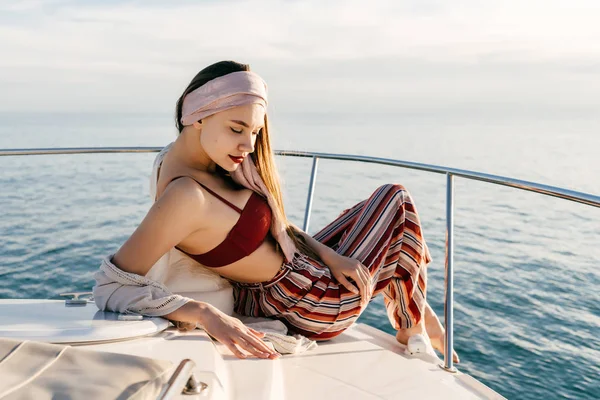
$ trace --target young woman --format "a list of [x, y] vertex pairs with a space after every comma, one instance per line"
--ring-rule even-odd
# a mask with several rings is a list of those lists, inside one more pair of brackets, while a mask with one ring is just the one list
[[127, 310], [170, 319], [182, 327], [195, 327], [197, 323], [239, 357], [245, 357], [243, 350], [262, 358], [275, 358], [279, 355], [262, 342], [263, 334], [244, 326], [239, 319], [227, 315], [211, 305], [168, 293], [164, 286], [144, 277], [163, 254], [175, 247], [231, 282], [233, 287], [235, 310], [240, 315], [279, 318], [291, 331], [316, 340], [332, 339], [354, 323], [373, 297], [383, 292], [389, 318], [397, 333], [397, 340], [413, 352], [427, 352], [429, 339], [434, 347], [443, 352], [443, 328], [426, 300], [426, 266], [430, 258], [414, 203], [406, 189], [396, 183], [378, 187], [369, 198], [344, 211], [340, 216], [312, 237], [293, 225], [286, 219], [269, 136], [266, 83], [245, 64], [225, 61], [209, 66], [196, 75], [177, 102], [177, 125], [180, 133], [160, 165], [157, 185], [157, 199], [140, 225], [112, 258], [107, 257], [96, 276], [95, 299], [100, 308], [116, 311]]

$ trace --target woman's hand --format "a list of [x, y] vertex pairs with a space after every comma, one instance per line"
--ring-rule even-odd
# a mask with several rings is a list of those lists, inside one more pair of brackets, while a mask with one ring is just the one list
[[[369, 271], [361, 262], [356, 259], [345, 257], [331, 250], [323, 260], [332, 272], [332, 274], [338, 282], [352, 292], [361, 296], [361, 307], [366, 306], [372, 296], [372, 280]], [[350, 282], [347, 278], [351, 278], [356, 284], [358, 288]]]
[[276, 359], [281, 355], [267, 346], [261, 339], [264, 334], [246, 326], [238, 319], [227, 315], [209, 304], [206, 303], [201, 312], [200, 322], [205, 331], [221, 343], [228, 347], [235, 356], [243, 359], [247, 356], [239, 349], [243, 349], [259, 358], [270, 359]]

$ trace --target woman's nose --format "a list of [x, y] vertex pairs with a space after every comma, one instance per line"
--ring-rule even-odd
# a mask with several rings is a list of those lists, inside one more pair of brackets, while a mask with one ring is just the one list
[[254, 143], [253, 139], [248, 137], [244, 137], [239, 147], [241, 151], [250, 153], [254, 151]]

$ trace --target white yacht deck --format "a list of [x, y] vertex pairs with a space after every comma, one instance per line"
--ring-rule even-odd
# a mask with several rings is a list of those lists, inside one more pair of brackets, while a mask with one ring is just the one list
[[172, 361], [176, 366], [182, 359], [189, 358], [196, 362], [195, 377], [208, 385], [206, 399], [309, 399], [313, 398], [344, 399], [501, 399], [502, 397], [470, 376], [461, 373], [451, 374], [441, 369], [433, 358], [412, 358], [403, 354], [394, 337], [363, 324], [357, 324], [339, 337], [327, 342], [320, 343], [317, 348], [303, 354], [282, 356], [279, 360], [237, 359], [220, 343], [215, 346], [206, 333], [200, 330], [180, 334], [173, 327], [156, 336], [121, 342], [85, 346], [89, 349], [150, 357]]
[[[363, 324], [357, 324], [338, 337], [328, 342], [321, 342], [317, 348], [300, 354], [282, 356], [279, 360], [239, 359], [233, 356], [225, 346], [211, 340], [205, 332], [199, 329], [183, 333], [172, 327], [165, 329], [165, 320], [146, 318], [142, 321], [119, 321], [116, 314], [99, 312], [93, 302], [81, 307], [65, 307], [65, 302], [58, 300], [0, 300], [0, 337], [58, 342], [75, 341], [79, 349], [132, 355], [173, 362], [173, 371], [183, 359], [194, 360], [193, 374], [197, 380], [207, 385], [202, 394], [175, 396], [181, 399], [272, 399], [284, 400], [320, 398], [343, 399], [497, 399], [504, 398], [467, 374], [446, 372], [439, 367], [441, 360], [427, 355], [413, 357], [406, 355], [393, 336]], [[153, 325], [158, 332], [149, 334]], [[122, 338], [115, 333], [122, 330]], [[165, 381], [172, 373], [165, 374]], [[85, 338], [90, 344], [82, 343]]]

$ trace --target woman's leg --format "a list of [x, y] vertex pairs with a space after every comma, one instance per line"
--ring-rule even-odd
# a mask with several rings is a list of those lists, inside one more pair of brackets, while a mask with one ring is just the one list
[[[382, 185], [366, 200], [345, 211], [335, 220], [316, 234], [315, 238], [345, 256], [358, 259], [369, 269], [374, 287], [373, 295], [383, 292], [389, 318], [395, 328], [401, 332], [423, 332], [423, 314], [425, 309], [426, 277], [426, 265], [430, 260], [429, 253], [423, 239], [418, 216], [410, 195], [401, 185]], [[234, 284], [235, 311], [241, 315], [274, 317], [284, 322], [290, 330], [316, 340], [326, 340], [338, 335], [354, 323], [363, 310], [360, 295], [351, 292], [335, 280], [329, 269], [321, 262], [299, 254], [289, 263], [284, 264], [288, 270], [276, 276], [272, 281], [261, 284]]]
[[[431, 259], [423, 235], [416, 207], [409, 193], [401, 185], [384, 185], [376, 190], [370, 198], [346, 210], [335, 220], [315, 235], [316, 239], [348, 257], [359, 259], [370, 270], [373, 281], [377, 282], [374, 295], [383, 291], [388, 316], [397, 333], [396, 337], [400, 343], [406, 344], [410, 336], [426, 331], [434, 348], [444, 353], [444, 329], [435, 313], [426, 301], [426, 265]], [[458, 355], [454, 351], [453, 356], [455, 362], [459, 362]]]
[[375, 286], [373, 294], [383, 293], [388, 316], [393, 326], [398, 331], [398, 340], [405, 343], [410, 335], [424, 332], [423, 318], [426, 307], [426, 264], [430, 262], [430, 255], [424, 240], [417, 211], [411, 196], [402, 185], [388, 184], [380, 187], [367, 199], [344, 211], [339, 217], [316, 234], [314, 238], [336, 250], [339, 254], [360, 260], [369, 270]]

